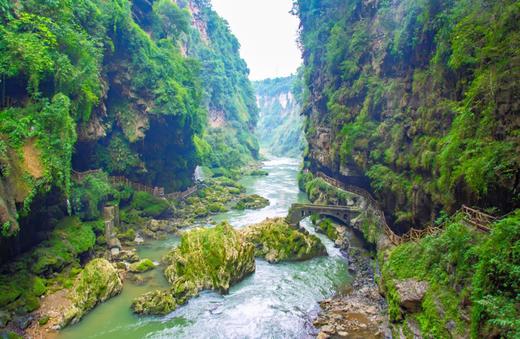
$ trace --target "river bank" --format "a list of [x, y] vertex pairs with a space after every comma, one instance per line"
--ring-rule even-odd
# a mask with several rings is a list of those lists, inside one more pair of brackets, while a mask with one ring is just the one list
[[[129, 309], [130, 302], [137, 296], [152, 289], [167, 287], [167, 283], [160, 270], [153, 270], [143, 274], [144, 284], [127, 283], [119, 296], [100, 305], [75, 325], [65, 329], [59, 333], [59, 338], [112, 338], [117, 335], [131, 338], [172, 336], [177, 337], [187, 336], [199, 338], [214, 337], [271, 337], [310, 338], [318, 334], [311, 321], [319, 311], [318, 301], [331, 297], [339, 291], [344, 290], [351, 280], [344, 257], [334, 243], [322, 234], [317, 235], [327, 249], [328, 256], [300, 262], [282, 263], [274, 265], [259, 259], [255, 260], [256, 272], [229, 289], [229, 294], [223, 295], [209, 291], [203, 292], [175, 311], [165, 316], [136, 316]], [[307, 202], [305, 195], [298, 190], [296, 179], [300, 161], [289, 159], [272, 159], [264, 162], [263, 169], [269, 172], [268, 176], [246, 176], [238, 181], [246, 188], [246, 194], [257, 194], [270, 200], [270, 205], [259, 210], [233, 210], [213, 215], [202, 223], [207, 227], [227, 219], [234, 228], [240, 229], [247, 225], [258, 223], [268, 218], [285, 216], [290, 205], [295, 202]], [[179, 244], [178, 235], [171, 234], [162, 240], [150, 240], [137, 248], [138, 255], [157, 262], [165, 252]], [[301, 223], [312, 235], [316, 233], [308, 220]]]

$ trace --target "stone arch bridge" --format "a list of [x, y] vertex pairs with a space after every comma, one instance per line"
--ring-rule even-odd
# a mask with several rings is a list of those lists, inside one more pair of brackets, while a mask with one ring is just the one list
[[351, 220], [358, 216], [362, 211], [362, 209], [358, 207], [325, 205], [305, 204], [293, 204], [290, 209], [286, 218], [287, 223], [294, 227], [297, 227], [300, 221], [314, 214], [331, 217], [340, 221], [347, 225], [351, 225]]

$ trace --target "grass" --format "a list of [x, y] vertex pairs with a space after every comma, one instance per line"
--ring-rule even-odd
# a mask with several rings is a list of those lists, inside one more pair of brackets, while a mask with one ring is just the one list
[[[382, 265], [382, 282], [388, 300], [390, 320], [400, 322], [409, 318], [417, 319], [423, 334], [430, 337], [446, 337], [454, 335], [470, 335], [474, 338], [484, 337], [497, 333], [506, 338], [513, 338], [520, 335], [520, 312], [517, 307], [520, 290], [520, 257], [517, 252], [520, 245], [520, 209], [510, 216], [494, 224], [490, 235], [483, 234], [465, 225], [461, 220], [461, 216], [456, 216], [448, 222], [445, 231], [439, 235], [426, 237], [417, 243], [411, 242], [395, 247], [389, 254], [388, 258]], [[427, 281], [429, 286], [422, 304], [422, 310], [416, 314], [404, 314], [399, 305], [399, 299], [395, 289], [395, 281], [410, 278]], [[471, 318], [469, 322], [464, 319], [463, 314]]]

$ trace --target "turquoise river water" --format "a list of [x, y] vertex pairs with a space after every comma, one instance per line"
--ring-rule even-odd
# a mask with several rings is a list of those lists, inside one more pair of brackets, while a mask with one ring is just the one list
[[[329, 239], [320, 234], [320, 238], [327, 248], [328, 256], [302, 262], [277, 264], [273, 265], [261, 260], [256, 260], [256, 272], [231, 288], [228, 296], [212, 292], [204, 292], [165, 317], [140, 317], [131, 313], [130, 306], [132, 299], [152, 289], [168, 287], [160, 268], [145, 274], [147, 284], [139, 286], [127, 281], [120, 295], [98, 306], [78, 323], [62, 331], [58, 337], [63, 339], [78, 338], [226, 338], [313, 338], [316, 332], [312, 325], [312, 318], [319, 309], [318, 302], [342, 290], [350, 282], [345, 259]], [[307, 202], [306, 196], [299, 191], [296, 178], [300, 162], [295, 159], [276, 158], [264, 162], [263, 168], [270, 173], [264, 177], [245, 177], [240, 181], [247, 189], [248, 193], [260, 194], [270, 200], [270, 206], [259, 210], [232, 211], [213, 216], [216, 221], [228, 220], [233, 226], [238, 228], [261, 221], [268, 217], [284, 216], [293, 202]], [[140, 257], [158, 261], [170, 249], [179, 243], [179, 237], [172, 235], [167, 240], [149, 241], [138, 249]], [[301, 224], [313, 233], [309, 220], [304, 220]]]

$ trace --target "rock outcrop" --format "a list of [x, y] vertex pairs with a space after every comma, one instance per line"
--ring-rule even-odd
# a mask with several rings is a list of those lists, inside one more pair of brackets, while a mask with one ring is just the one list
[[273, 219], [267, 219], [263, 222], [255, 225], [250, 226], [241, 231], [249, 242], [253, 243], [255, 247], [255, 256], [264, 258], [271, 263], [282, 261], [291, 261], [304, 260], [327, 254], [324, 246], [316, 236], [305, 233], [288, 225], [283, 218], [275, 218]]
[[415, 279], [406, 279], [406, 280], [395, 281], [395, 288], [399, 298], [400, 306], [408, 312], [411, 313], [419, 311], [421, 308], [421, 304], [429, 285], [427, 282], [414, 280]]
[[150, 259], [144, 259], [130, 265], [128, 269], [130, 271], [128, 272], [137, 273], [143, 273], [151, 270], [154, 269], [155, 265]]
[[[63, 289], [42, 297], [41, 302], [41, 307], [32, 314], [25, 334], [30, 338], [34, 338], [47, 337], [68, 325], [76, 323], [86, 314], [97, 305], [117, 295], [122, 291], [123, 285], [122, 281], [116, 269], [111, 263], [104, 259], [94, 259], [87, 264], [77, 277], [73, 285], [70, 289]], [[39, 321], [32, 321], [33, 317]]]
[[104, 259], [94, 259], [86, 265], [82, 272], [78, 276], [71, 290], [70, 295], [71, 305], [63, 314], [62, 326], [72, 323], [78, 322], [84, 315], [98, 304], [105, 301], [121, 292], [123, 286], [122, 281], [116, 269], [111, 263]]
[[171, 286], [168, 290], [150, 292], [134, 300], [132, 307], [133, 311], [139, 314], [165, 314], [174, 310], [178, 305], [182, 305], [190, 298], [197, 295], [201, 290], [215, 290], [221, 293], [227, 293], [230, 287], [255, 270], [254, 247], [241, 233], [235, 230], [228, 223], [223, 223], [213, 228], [207, 229], [195, 229], [185, 233], [178, 248], [174, 249], [163, 258], [163, 263], [167, 266], [164, 273]]
[[355, 277], [351, 287], [344, 295], [338, 295], [320, 302], [321, 310], [318, 316], [314, 321], [314, 324], [319, 330], [318, 338], [322, 339], [329, 338], [346, 338], [381, 339], [389, 337], [388, 318], [386, 314], [386, 304], [384, 298], [379, 294], [378, 287], [374, 279], [374, 273], [372, 269], [370, 259], [363, 250], [354, 247], [350, 247], [348, 256], [350, 261], [349, 269], [355, 273]]

